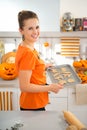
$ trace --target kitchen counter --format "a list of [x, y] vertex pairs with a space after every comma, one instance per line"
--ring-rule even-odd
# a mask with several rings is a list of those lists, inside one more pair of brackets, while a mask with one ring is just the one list
[[[61, 111], [41, 111], [43, 112], [39, 111], [35, 112], [36, 111], [6, 111], [8, 112], [3, 111], [1, 112], [0, 113], [0, 130], [6, 130], [7, 127], [8, 129], [8, 130], [16, 124], [22, 124], [24, 125], [20, 127], [19, 130], [66, 130], [67, 124], [65, 120], [64, 121], [63, 112]], [[80, 114], [77, 110], [77, 112], [75, 111], [74, 113], [78, 118], [81, 121], [87, 126], [87, 111], [86, 113], [82, 112], [82, 114], [80, 111]]]
[[5, 80], [1, 78], [0, 79], [0, 87], [17, 87], [18, 89], [19, 82], [17, 78], [12, 80]]

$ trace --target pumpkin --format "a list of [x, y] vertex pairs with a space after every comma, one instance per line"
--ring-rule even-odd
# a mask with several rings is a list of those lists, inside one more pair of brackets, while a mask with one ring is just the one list
[[14, 63], [3, 63], [1, 64], [0, 65], [0, 78], [7, 80], [11, 80], [16, 78], [17, 76], [17, 71]]
[[45, 47], [48, 47], [49, 45], [48, 41], [47, 43], [46, 41], [44, 44]]
[[1, 63], [5, 62], [8, 63], [15, 63], [15, 60], [16, 52], [9, 52], [5, 54], [4, 54], [1, 59]]
[[87, 60], [80, 60], [81, 64], [82, 62], [82, 67], [87, 68]]
[[74, 61], [73, 64], [73, 66], [79, 68], [77, 67], [82, 67], [82, 63], [79, 61]]
[[82, 59], [78, 61], [74, 61], [73, 64], [74, 67], [78, 75], [82, 81], [82, 83], [87, 83], [87, 60], [84, 60]]

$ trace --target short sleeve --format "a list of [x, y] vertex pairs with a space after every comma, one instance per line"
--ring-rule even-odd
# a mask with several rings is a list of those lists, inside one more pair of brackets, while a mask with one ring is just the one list
[[24, 53], [21, 59], [20, 64], [20, 70], [33, 70], [35, 68], [36, 58], [33, 52], [32, 51], [28, 51]]

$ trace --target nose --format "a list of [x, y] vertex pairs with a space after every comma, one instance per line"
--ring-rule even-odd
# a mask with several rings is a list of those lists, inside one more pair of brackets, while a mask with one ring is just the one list
[[37, 28], [33, 29], [33, 33], [37, 33], [37, 29], [35, 29]]

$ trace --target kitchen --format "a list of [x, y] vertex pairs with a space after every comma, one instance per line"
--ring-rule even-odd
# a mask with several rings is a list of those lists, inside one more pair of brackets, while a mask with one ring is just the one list
[[[60, 22], [59, 22], [62, 15], [62, 14], [68, 10], [73, 13], [75, 17], [81, 17], [86, 16], [86, 11], [85, 4], [86, 6], [86, 0], [84, 1], [80, 1], [83, 3], [81, 3], [77, 0], [75, 3], [77, 2], [78, 5], [78, 2], [80, 6], [83, 7], [81, 11], [80, 12], [79, 8], [77, 13], [77, 8], [73, 10], [74, 3], [75, 2], [69, 1], [66, 4], [64, 0], [60, 0], [58, 6], [53, 7], [53, 13], [51, 14], [54, 18], [55, 20], [56, 21], [52, 21], [52, 20], [53, 18], [48, 21], [43, 23], [44, 19], [43, 17], [42, 26], [42, 30], [39, 43], [37, 43], [36, 48], [43, 53], [42, 54], [41, 56], [45, 59], [46, 58], [48, 58], [50, 59], [45, 61], [48, 62], [50, 61], [53, 62], [55, 66], [56, 65], [68, 63], [68, 64], [72, 65], [72, 64], [74, 60], [73, 58], [63, 57], [62, 55], [62, 59], [60, 53], [60, 44], [57, 43], [60, 43], [60, 37], [63, 36], [67, 36], [67, 35], [71, 37], [73, 35], [74, 37], [74, 35], [81, 38], [81, 53], [85, 53], [85, 48], [87, 44], [87, 39], [86, 32], [69, 32], [61, 33], [60, 30]], [[50, 96], [52, 103], [50, 108], [50, 103], [47, 107], [48, 110], [60, 111], [64, 109], [72, 111], [79, 111], [86, 113], [87, 105], [76, 105], [75, 100], [75, 89], [73, 88], [64, 88], [62, 92], [61, 90], [57, 95], [52, 94]], [[1, 30], [0, 34], [0, 38], [4, 40], [6, 47], [5, 46], [7, 53], [9, 49], [10, 50], [9, 46], [8, 48], [8, 43], [11, 47], [12, 45], [11, 51], [15, 49], [16, 49], [17, 46], [20, 40], [20, 35], [17, 31], [17, 27], [15, 23], [12, 27], [12, 23], [10, 24], [11, 28], [8, 28], [10, 27], [6, 25], [4, 29], [2, 27], [0, 30]], [[9, 92], [10, 90], [14, 92], [14, 96], [13, 97], [15, 101], [14, 104], [14, 108], [15, 110], [19, 110], [18, 101], [19, 95], [18, 82], [17, 80], [7, 81], [3, 81], [1, 78], [0, 81], [0, 88], [2, 91], [4, 87], [4, 90], [8, 90], [8, 86], [10, 89], [9, 88]], [[45, 53], [46, 49], [45, 47], [44, 49], [43, 43], [47, 41], [52, 44], [54, 45], [55, 43], [55, 47], [51, 48], [48, 49], [49, 51], [49, 57], [47, 57], [48, 55]], [[54, 17], [54, 14], [58, 15], [58, 12], [59, 12], [59, 20], [56, 16]], [[60, 8], [59, 11], [57, 9], [60, 4]], [[55, 0], [55, 4], [53, 5], [57, 5], [56, 2], [59, 2]], [[49, 21], [50, 23], [51, 21], [53, 22], [49, 26]], [[59, 59], [61, 58], [61, 61], [60, 63], [59, 60], [56, 59]], [[86, 120], [86, 117], [83, 117], [83, 119]], [[15, 22], [16, 23], [18, 22], [16, 21], [12, 18]], [[47, 24], [45, 28], [45, 23]], [[86, 58], [83, 54], [84, 57], [81, 58]], [[7, 29], [6, 31], [5, 29], [6, 27]], [[55, 61], [51, 61], [52, 59]], [[19, 10], [18, 8], [17, 12]], [[86, 121], [84, 121], [85, 124]], [[84, 6], [82, 6], [83, 4]], [[13, 31], [12, 29], [13, 27]], [[14, 43], [14, 47], [13, 45]], [[85, 113], [84, 115], [86, 115]], [[53, 25], [55, 26], [52, 26]], [[48, 80], [49, 82], [49, 79]]]

